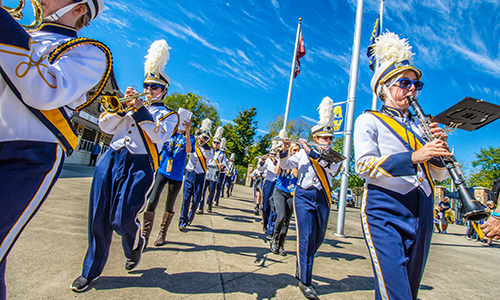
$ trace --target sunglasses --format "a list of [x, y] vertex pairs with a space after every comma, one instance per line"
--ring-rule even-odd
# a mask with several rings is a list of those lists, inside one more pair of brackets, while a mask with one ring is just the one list
[[203, 135], [200, 139], [203, 141], [207, 141], [210, 139], [208, 137], [204, 136]]
[[214, 144], [220, 144], [220, 142], [216, 141], [211, 142]]
[[414, 85], [416, 90], [418, 91], [422, 90], [424, 83], [421, 81], [415, 81], [405, 78], [401, 78], [397, 80], [394, 82], [398, 82], [399, 87], [403, 89], [408, 89], [412, 86], [410, 85]]
[[158, 88], [162, 89], [163, 87], [163, 86], [158, 84], [154, 84], [144, 83], [144, 86], [143, 84], [144, 89], [148, 89], [149, 86], [152, 90], [157, 90]]

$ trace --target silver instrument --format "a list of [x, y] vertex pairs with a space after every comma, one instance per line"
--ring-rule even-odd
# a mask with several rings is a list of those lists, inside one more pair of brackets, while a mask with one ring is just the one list
[[[329, 163], [338, 163], [346, 159], [346, 157], [339, 153], [334, 150], [333, 151], [333, 147], [334, 146], [315, 143], [309, 143], [308, 141], [307, 145], [310, 146], [325, 147], [329, 147], [326, 149], [320, 152], [320, 158], [328, 162]], [[286, 141], [299, 144], [299, 142], [295, 140], [286, 140], [282, 138], [274, 138], [271, 140], [276, 141]]]
[[207, 164], [207, 171], [206, 178], [204, 179], [211, 181], [218, 181], [218, 173], [217, 175], [218, 170], [218, 166], [214, 158]]

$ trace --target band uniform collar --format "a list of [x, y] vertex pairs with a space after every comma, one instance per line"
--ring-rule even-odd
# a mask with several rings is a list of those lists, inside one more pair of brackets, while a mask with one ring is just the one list
[[77, 31], [75, 28], [56, 23], [43, 23], [38, 29], [38, 31], [54, 33], [67, 36], [69, 37], [76, 38], [77, 36]]
[[389, 107], [385, 105], [383, 105], [380, 110], [380, 112], [389, 116], [393, 118], [398, 117], [396, 118], [401, 118], [406, 117], [410, 120], [413, 121], [413, 118], [409, 111], [406, 112], [406, 114], [404, 114], [397, 109]]

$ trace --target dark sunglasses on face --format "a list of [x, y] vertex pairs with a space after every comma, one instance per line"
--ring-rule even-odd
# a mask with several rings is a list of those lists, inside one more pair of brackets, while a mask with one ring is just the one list
[[404, 89], [408, 89], [412, 86], [410, 85], [414, 85], [416, 90], [418, 91], [422, 90], [424, 83], [421, 81], [414, 81], [407, 78], [401, 78], [397, 80], [394, 82], [398, 82], [400, 88]]
[[219, 144], [221, 143], [217, 141], [213, 141], [213, 144]]
[[210, 139], [208, 137], [204, 136], [203, 135], [200, 139], [203, 141], [207, 141]]
[[158, 84], [154, 84], [144, 83], [144, 86], [143, 84], [144, 89], [148, 89], [149, 86], [152, 90], [157, 90], [158, 88], [162, 89], [163, 87], [163, 86]]

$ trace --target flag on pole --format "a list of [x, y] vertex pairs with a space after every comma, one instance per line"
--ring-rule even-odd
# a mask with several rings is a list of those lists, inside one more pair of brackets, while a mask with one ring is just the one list
[[300, 29], [299, 46], [297, 50], [296, 61], [295, 69], [294, 78], [300, 73], [300, 58], [304, 56], [306, 52], [305, 51], [305, 47], [301, 30]]
[[374, 54], [372, 50], [373, 49], [372, 47], [375, 41], [375, 37], [376, 38], [379, 36], [380, 32], [380, 12], [379, 15], [375, 23], [375, 25], [373, 29], [371, 37], [367, 50], [367, 55], [370, 61], [370, 65], [369, 66], [372, 71], [375, 71], [374, 61], [375, 59]]

